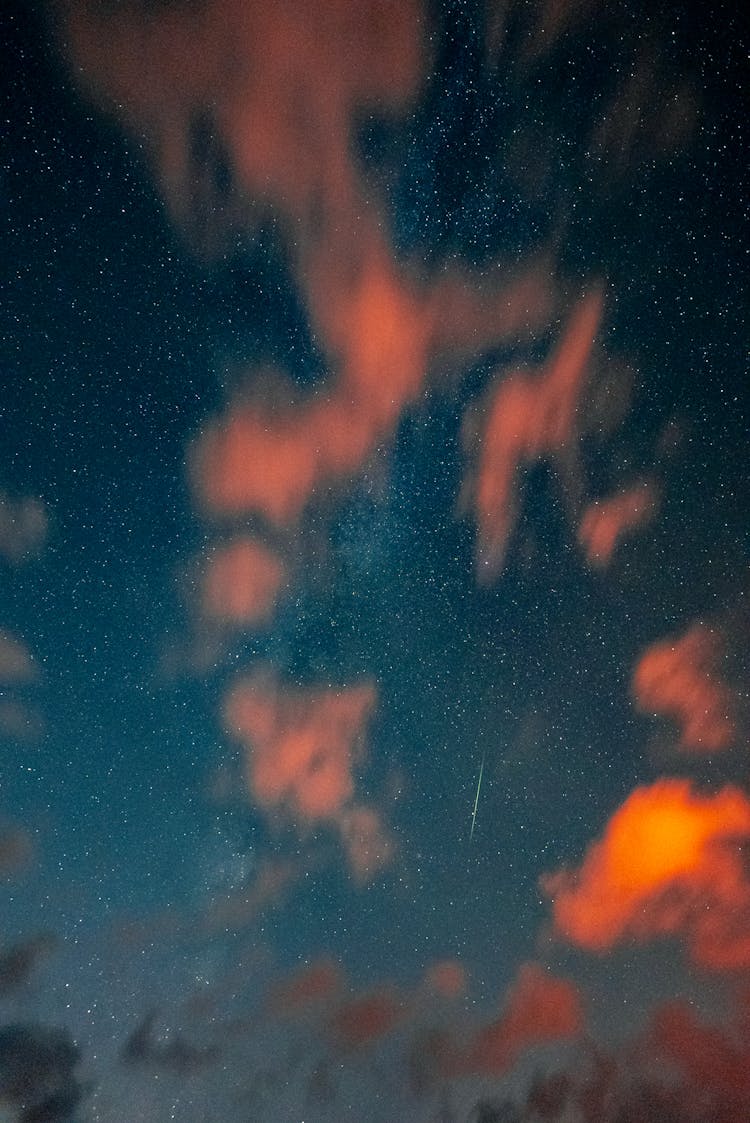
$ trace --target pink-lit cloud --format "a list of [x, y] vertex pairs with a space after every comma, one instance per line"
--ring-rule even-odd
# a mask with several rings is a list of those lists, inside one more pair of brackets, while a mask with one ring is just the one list
[[660, 498], [659, 488], [654, 481], [646, 480], [612, 495], [592, 501], [583, 512], [578, 531], [578, 538], [590, 566], [603, 569], [609, 565], [617, 547], [624, 537], [651, 523], [658, 513]]
[[306, 689], [281, 686], [274, 678], [255, 675], [240, 679], [232, 686], [225, 703], [225, 722], [228, 731], [243, 742], [246, 753], [246, 774], [249, 790], [255, 801], [266, 810], [285, 809], [301, 821], [336, 819], [354, 795], [353, 767], [361, 751], [367, 722], [375, 706], [376, 694], [374, 684], [367, 682], [356, 686]]
[[668, 717], [676, 722], [680, 730], [680, 747], [687, 752], [708, 753], [724, 750], [731, 746], [737, 735], [734, 717], [735, 703], [732, 692], [722, 678], [723, 645], [716, 631], [702, 624], [694, 624], [683, 635], [654, 643], [642, 655], [633, 673], [632, 688], [637, 707], [641, 712]]
[[518, 372], [501, 376], [490, 389], [480, 421], [475, 418], [466, 425], [465, 442], [475, 462], [465, 489], [464, 502], [472, 511], [476, 524], [476, 559], [478, 578], [484, 582], [496, 578], [502, 570], [508, 545], [517, 522], [520, 509], [523, 471], [543, 460], [554, 460], [575, 443], [578, 433], [578, 414], [603, 311], [603, 291], [596, 289], [581, 299], [573, 309], [561, 337], [543, 370], [537, 373]]
[[202, 613], [210, 620], [233, 625], [254, 628], [266, 626], [270, 623], [287, 580], [286, 566], [277, 553], [256, 538], [244, 535], [212, 550], [204, 561], [202, 579]]
[[576, 1038], [583, 1030], [584, 1018], [580, 994], [573, 982], [556, 977], [536, 963], [525, 963], [520, 969], [517, 977], [506, 997], [504, 1010], [498, 1018], [480, 1028], [466, 1048], [460, 1051], [455, 1062], [456, 1073], [471, 1072], [502, 1073], [510, 1070], [524, 1051], [531, 1047], [549, 1042]]

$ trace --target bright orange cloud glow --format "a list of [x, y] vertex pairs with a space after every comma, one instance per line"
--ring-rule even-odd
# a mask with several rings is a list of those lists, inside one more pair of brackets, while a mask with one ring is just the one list
[[213, 552], [207, 560], [203, 584], [203, 610], [207, 616], [217, 620], [245, 626], [269, 624], [285, 581], [286, 571], [284, 564], [275, 552], [256, 539], [244, 536]]
[[732, 692], [720, 679], [722, 648], [718, 635], [708, 627], [696, 623], [683, 636], [655, 643], [644, 652], [633, 674], [632, 688], [637, 706], [642, 712], [672, 717], [680, 727], [680, 745], [683, 750], [696, 752], [714, 752], [728, 749], [737, 735], [732, 715], [734, 704]]
[[258, 804], [267, 810], [284, 808], [299, 820], [310, 822], [338, 817], [352, 798], [354, 790], [352, 768], [376, 699], [376, 691], [371, 683], [338, 689], [306, 689], [283, 688], [270, 678], [251, 676], [236, 683], [225, 701], [225, 721], [228, 731], [241, 740], [246, 750], [246, 772], [249, 791]]
[[710, 796], [696, 793], [687, 780], [667, 779], [636, 789], [612, 817], [601, 840], [592, 845], [579, 871], [561, 871], [543, 878], [542, 886], [552, 898], [554, 921], [558, 933], [579, 946], [601, 952], [628, 938], [645, 940], [667, 935], [683, 936], [696, 963], [718, 969], [750, 964], [750, 884], [740, 848], [750, 837], [750, 801], [739, 789], [729, 786]]
[[658, 511], [659, 493], [654, 481], [644, 481], [628, 489], [606, 498], [596, 500], [589, 504], [583, 513], [578, 533], [579, 542], [583, 548], [590, 566], [603, 568], [609, 565], [619, 541], [627, 534], [646, 525], [654, 519]]
[[[503, 378], [491, 388], [486, 418], [478, 435], [475, 473], [465, 489], [477, 523], [476, 561], [480, 580], [492, 580], [501, 573], [508, 544], [519, 515], [519, 474], [522, 469], [544, 459], [553, 459], [575, 440], [577, 428], [577, 412], [603, 310], [603, 293], [596, 290], [581, 300], [574, 309], [561, 339], [542, 373], [534, 375], [519, 372]], [[466, 442], [470, 446], [476, 438], [467, 427]]]

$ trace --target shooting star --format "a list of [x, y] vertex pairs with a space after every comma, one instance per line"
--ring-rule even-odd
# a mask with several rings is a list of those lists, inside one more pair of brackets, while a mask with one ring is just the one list
[[481, 786], [486, 754], [483, 754], [473, 808], [471, 820], [470, 841], [472, 840], [474, 831], [479, 797]]

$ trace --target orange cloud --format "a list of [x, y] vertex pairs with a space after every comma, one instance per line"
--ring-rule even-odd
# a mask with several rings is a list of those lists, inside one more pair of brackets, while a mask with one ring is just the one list
[[9, 563], [18, 564], [40, 551], [47, 537], [48, 521], [44, 506], [38, 499], [27, 497], [15, 500], [0, 490], [0, 553]]
[[584, 1019], [579, 992], [571, 982], [557, 978], [535, 963], [526, 963], [520, 969], [515, 984], [509, 991], [504, 1012], [498, 1019], [481, 1028], [457, 1063], [458, 1071], [502, 1073], [511, 1069], [523, 1052], [530, 1047], [554, 1040], [567, 1039], [577, 1036], [583, 1028]]
[[578, 532], [579, 542], [583, 548], [589, 565], [600, 568], [608, 566], [619, 541], [627, 534], [650, 523], [658, 512], [660, 495], [656, 484], [652, 481], [644, 481], [609, 497], [595, 500], [588, 505], [583, 513]]
[[694, 624], [683, 636], [656, 643], [646, 650], [637, 665], [632, 679], [632, 690], [637, 706], [642, 712], [672, 717], [681, 728], [680, 745], [685, 751], [712, 752], [728, 749], [737, 735], [732, 715], [734, 704], [732, 693], [719, 677], [722, 654], [720, 639], [714, 631], [702, 624]]
[[224, 710], [227, 730], [242, 741], [246, 751], [246, 773], [249, 791], [258, 804], [267, 810], [283, 808], [303, 822], [337, 818], [352, 798], [354, 791], [352, 768], [376, 699], [375, 686], [370, 683], [336, 689], [307, 689], [283, 688], [271, 678], [256, 675], [238, 680], [226, 698]]
[[433, 963], [428, 969], [425, 976], [425, 980], [428, 987], [437, 994], [448, 999], [457, 997], [464, 993], [466, 986], [466, 971], [463, 965], [458, 960], [450, 959], [445, 959]]
[[129, 2], [107, 11], [88, 3], [65, 3], [67, 43], [78, 78], [140, 138], [146, 135], [172, 216], [204, 248], [212, 248], [212, 224], [250, 223], [252, 206], [269, 205], [276, 212], [313, 333], [332, 373], [323, 388], [296, 401], [287, 384], [280, 393], [232, 402], [225, 415], [208, 424], [191, 451], [192, 486], [203, 511], [216, 517], [257, 514], [278, 528], [293, 526], [313, 499], [348, 480], [379, 447], [391, 440], [402, 413], [421, 396], [432, 363], [466, 361], [491, 345], [527, 337], [547, 323], [553, 306], [552, 262], [533, 261], [523, 270], [491, 270], [483, 280], [452, 268], [427, 281], [396, 261], [375, 192], [356, 156], [352, 139], [364, 116], [405, 112], [420, 90], [427, 50], [426, 14], [421, 0], [327, 0], [318, 4], [248, 5], [232, 0], [214, 0], [198, 7], [144, 11], [142, 5]]
[[564, 870], [542, 878], [542, 886], [552, 899], [556, 932], [580, 946], [600, 953], [629, 938], [643, 941], [670, 934], [683, 937], [695, 962], [715, 970], [750, 966], [750, 884], [740, 847], [750, 839], [750, 799], [736, 787], [726, 786], [714, 795], [699, 795], [686, 780], [666, 779], [636, 789], [612, 817], [601, 840], [592, 845], [578, 871]]
[[286, 567], [278, 555], [258, 540], [250, 537], [240, 537], [212, 552], [207, 559], [203, 576], [203, 611], [206, 616], [215, 620], [249, 627], [267, 625], [272, 617], [286, 580]]
[[331, 1027], [339, 1043], [346, 1048], [362, 1048], [388, 1033], [404, 1015], [406, 1008], [393, 990], [382, 989], [352, 1000], [340, 1008], [332, 1020]]
[[750, 1104], [750, 1048], [747, 1041], [739, 1036], [735, 1042], [725, 1029], [705, 1024], [699, 1020], [694, 1010], [682, 1002], [671, 1002], [657, 1011], [639, 1043], [639, 1051], [646, 1063], [661, 1062], [679, 1070], [683, 1082], [705, 1094], [708, 1089], [713, 1096], [720, 1095], [725, 1102], [734, 1102], [738, 1108]]
[[[146, 135], [172, 215], [195, 236], [203, 233], [211, 213], [233, 211], [237, 189], [272, 203], [305, 234], [335, 226], [334, 216], [353, 213], [358, 192], [349, 143], [354, 121], [370, 111], [402, 112], [414, 98], [422, 78], [426, 38], [420, 0], [326, 0], [313, 6], [301, 2], [278, 5], [247, 4], [232, 0], [211, 0], [200, 6], [144, 10], [140, 3], [126, 3], [111, 10], [89, 3], [61, 3], [66, 16], [66, 44], [79, 80], [139, 137]], [[234, 185], [227, 185], [225, 152], [231, 155]], [[198, 165], [201, 156], [210, 166]]]
[[481, 286], [455, 271], [438, 278], [431, 287], [420, 286], [397, 268], [378, 225], [363, 221], [353, 244], [326, 246], [312, 255], [301, 276], [312, 324], [337, 375], [315, 393], [300, 399], [281, 375], [257, 378], [258, 390], [231, 404], [226, 413], [208, 424], [193, 446], [190, 461], [194, 492], [204, 512], [216, 516], [259, 515], [280, 530], [297, 522], [315, 495], [322, 496], [349, 480], [377, 449], [391, 440], [403, 412], [421, 397], [432, 361], [465, 361], [489, 345], [527, 335], [545, 319], [552, 304], [549, 287], [535, 265], [501, 282], [497, 277]]
[[322, 959], [314, 963], [307, 965], [274, 987], [268, 1001], [272, 1014], [293, 1015], [330, 998], [340, 990], [342, 983], [342, 971], [331, 959]]
[[465, 428], [465, 443], [470, 450], [476, 445], [476, 465], [464, 491], [464, 497], [472, 507], [477, 526], [476, 561], [480, 580], [492, 580], [502, 571], [507, 546], [519, 516], [520, 470], [544, 459], [554, 459], [571, 445], [577, 434], [577, 413], [603, 311], [603, 293], [598, 289], [581, 299], [574, 309], [562, 337], [542, 373], [538, 375], [519, 373], [500, 379], [490, 390], [484, 422], [479, 432], [472, 432], [471, 424]]

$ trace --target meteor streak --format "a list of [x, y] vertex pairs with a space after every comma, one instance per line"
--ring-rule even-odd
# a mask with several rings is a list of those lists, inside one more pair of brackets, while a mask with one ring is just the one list
[[471, 819], [470, 841], [472, 840], [474, 831], [479, 797], [485, 761], [485, 754], [483, 754], [473, 808]]

